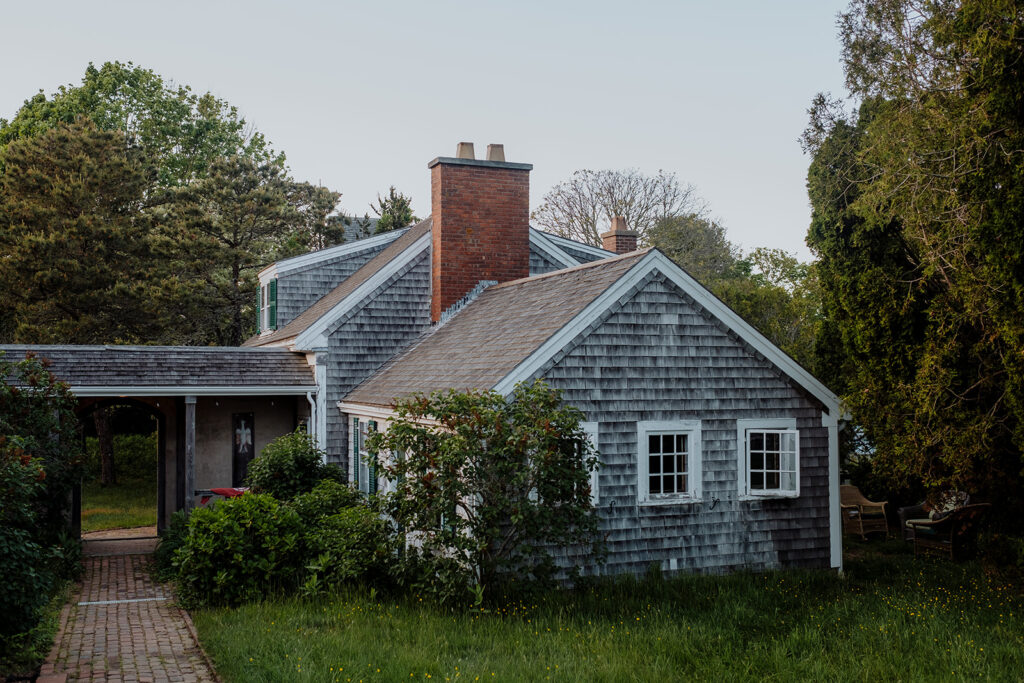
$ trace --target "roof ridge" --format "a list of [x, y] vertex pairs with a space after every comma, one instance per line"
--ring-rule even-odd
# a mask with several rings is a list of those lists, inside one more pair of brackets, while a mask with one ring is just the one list
[[558, 270], [508, 281], [490, 287], [489, 290], [494, 290], [528, 282], [532, 282], [556, 276], [564, 275], [573, 272], [601, 266], [616, 262], [630, 258], [634, 258], [645, 255], [651, 251], [654, 247], [648, 247], [612, 257], [611, 257], [588, 262]]

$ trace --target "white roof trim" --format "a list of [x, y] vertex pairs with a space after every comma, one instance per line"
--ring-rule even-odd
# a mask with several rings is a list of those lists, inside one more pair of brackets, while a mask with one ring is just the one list
[[[340, 401], [336, 404], [340, 412], [351, 416], [371, 418], [389, 422], [398, 418], [397, 411], [390, 407]], [[438, 420], [430, 418], [423, 418], [416, 423], [418, 424], [432, 426], [438, 426], [441, 424]]]
[[71, 385], [70, 390], [76, 397], [112, 397], [135, 396], [151, 397], [166, 396], [238, 396], [271, 395], [302, 395], [318, 392], [315, 385], [267, 385], [193, 386], [182, 385], [164, 386], [103, 386]]
[[557, 246], [542, 232], [530, 226], [529, 231], [530, 246], [534, 246], [551, 258], [565, 267], [571, 267], [580, 265], [580, 262], [572, 257]]
[[259, 271], [258, 275], [262, 281], [262, 277], [269, 269], [276, 269], [276, 275], [280, 276], [294, 270], [323, 261], [355, 253], [390, 243], [406, 232], [410, 228], [405, 228], [384, 233], [367, 238], [323, 249], [276, 262]]
[[591, 254], [599, 258], [609, 258], [617, 254], [599, 247], [569, 239], [561, 236], [548, 233], [541, 233], [554, 244], [562, 243], [571, 244], [572, 248]]
[[606, 310], [654, 270], [659, 271], [736, 334], [742, 340], [766, 358], [825, 405], [830, 414], [840, 415], [839, 398], [816, 378], [744, 320], [734, 311], [712, 294], [660, 251], [653, 249], [592, 302], [494, 386], [495, 390], [507, 396], [516, 384], [533, 376], [573, 339], [598, 320]]
[[363, 283], [303, 331], [296, 336], [291, 346], [294, 349], [310, 350], [318, 348], [319, 339], [335, 320], [364, 299], [371, 293], [407, 265], [431, 244], [431, 233], [427, 232], [396, 257], [392, 259]]

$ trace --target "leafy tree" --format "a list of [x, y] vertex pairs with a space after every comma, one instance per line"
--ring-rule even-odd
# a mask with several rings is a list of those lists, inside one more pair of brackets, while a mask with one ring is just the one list
[[139, 342], [157, 338], [167, 322], [166, 311], [156, 285], [164, 278], [151, 254], [150, 214], [145, 201], [151, 169], [138, 149], [127, 146], [121, 133], [99, 130], [85, 119], [70, 125], [62, 124], [37, 136], [13, 142], [5, 149], [6, 170], [0, 177], [0, 289], [4, 294], [14, 340], [31, 343], [58, 343]]
[[0, 171], [4, 148], [13, 141], [36, 136], [61, 124], [72, 124], [80, 117], [86, 117], [103, 130], [120, 132], [128, 145], [140, 148], [146, 156], [154, 161], [157, 185], [164, 188], [178, 186], [205, 176], [215, 159], [231, 156], [246, 156], [254, 161], [283, 163], [284, 157], [272, 150], [263, 135], [253, 130], [231, 105], [209, 93], [198, 95], [187, 86], [174, 86], [150, 70], [129, 63], [109, 62], [97, 68], [90, 63], [79, 86], [62, 86], [48, 98], [42, 91], [28, 100], [10, 121], [0, 119]]
[[1024, 119], [1021, 115], [1024, 68], [1019, 4], [976, 0], [855, 0], [841, 21], [847, 84], [862, 101], [856, 118], [845, 115], [823, 97], [816, 100], [805, 142], [813, 158], [807, 181], [814, 211], [808, 241], [820, 258], [827, 317], [820, 346], [838, 372], [845, 400], [877, 448], [876, 465], [896, 486], [917, 480], [934, 489], [957, 487], [1006, 500], [1020, 500], [1024, 419], [1024, 332], [1020, 292], [1024, 289], [1024, 243], [1020, 231], [1024, 214]]
[[418, 220], [411, 209], [411, 199], [400, 192], [396, 191], [395, 187], [391, 186], [387, 197], [378, 196], [376, 205], [371, 204], [371, 208], [378, 217], [374, 230], [374, 235], [406, 227]]
[[581, 423], [582, 413], [561, 403], [560, 393], [539, 382], [518, 385], [508, 399], [494, 392], [447, 392], [401, 400], [387, 431], [372, 435], [367, 446], [372, 452], [401, 454], [393, 459], [379, 458], [377, 465], [394, 484], [394, 492], [386, 495], [383, 505], [399, 525], [419, 540], [424, 553], [455, 560], [472, 573], [481, 589], [489, 591], [500, 581], [546, 576], [551, 570], [550, 547], [595, 543], [596, 520], [590, 511], [589, 474], [597, 462]]
[[544, 196], [542, 204], [530, 216], [538, 225], [556, 234], [601, 247], [600, 233], [608, 230], [612, 218], [617, 215], [625, 217], [630, 228], [638, 232], [642, 245], [649, 242], [648, 232], [662, 219], [703, 213], [704, 206], [692, 185], [681, 185], [675, 174], [660, 171], [654, 176], [647, 176], [634, 169], [593, 171], [585, 169], [576, 171], [570, 179], [556, 185]]
[[254, 310], [257, 288], [256, 272], [268, 262], [280, 257], [306, 251], [298, 246], [325, 223], [326, 216], [336, 205], [339, 194], [290, 180], [280, 165], [272, 162], [258, 163], [249, 158], [237, 156], [215, 160], [208, 176], [176, 191], [172, 208], [175, 214], [169, 238], [178, 233], [184, 238], [178, 245], [181, 270], [191, 276], [188, 286], [197, 317], [193, 318], [197, 337], [211, 335], [221, 345], [237, 345], [253, 332], [256, 318]]
[[695, 212], [661, 218], [649, 229], [647, 237], [650, 245], [660, 249], [697, 280], [704, 283], [733, 275], [740, 255], [739, 249], [727, 239], [724, 226]]

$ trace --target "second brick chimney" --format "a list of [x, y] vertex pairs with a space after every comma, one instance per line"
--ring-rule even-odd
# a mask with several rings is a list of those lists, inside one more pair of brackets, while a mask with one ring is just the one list
[[437, 322], [442, 313], [468, 293], [482, 280], [502, 282], [529, 276], [529, 173], [533, 165], [505, 162], [502, 145], [488, 145], [488, 160], [475, 160], [472, 143], [459, 143], [457, 157], [439, 157], [427, 164], [431, 171], [432, 229], [432, 286], [431, 319]]
[[625, 218], [621, 216], [615, 216], [612, 220], [611, 230], [600, 235], [601, 236], [603, 249], [620, 254], [628, 253], [637, 250], [638, 233], [634, 231], [629, 230]]

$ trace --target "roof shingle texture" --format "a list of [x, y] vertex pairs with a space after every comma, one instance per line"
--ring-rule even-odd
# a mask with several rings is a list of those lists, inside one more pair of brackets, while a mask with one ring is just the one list
[[641, 251], [539, 276], [517, 280], [490, 287], [445, 324], [428, 332], [405, 352], [396, 357], [346, 396], [344, 402], [389, 406], [399, 399], [413, 394], [447, 390], [486, 390], [494, 386], [638, 262], [647, 252]]
[[304, 354], [278, 348], [260, 349], [236, 347], [90, 346], [2, 345], [0, 352], [6, 351], [6, 361], [19, 361], [29, 352], [51, 361], [50, 370], [61, 380], [73, 386], [110, 387], [183, 387], [305, 386], [315, 389], [315, 379]]
[[428, 218], [415, 225], [376, 256], [332, 290], [282, 328], [264, 336], [257, 336], [245, 341], [244, 346], [263, 346], [296, 337], [312, 325], [323, 316], [424, 235], [429, 233], [432, 221]]

